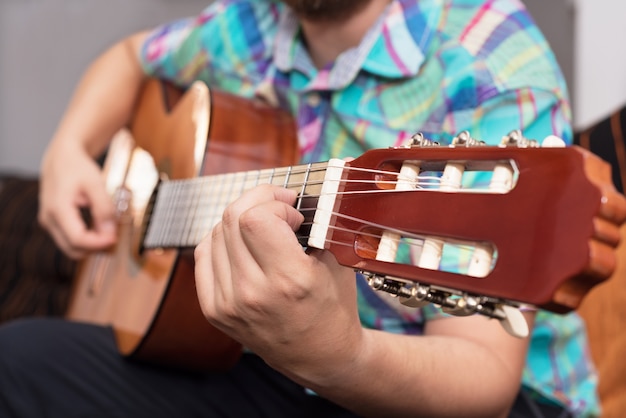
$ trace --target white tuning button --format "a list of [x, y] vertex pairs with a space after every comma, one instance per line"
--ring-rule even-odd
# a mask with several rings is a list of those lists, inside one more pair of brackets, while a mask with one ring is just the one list
[[517, 308], [506, 304], [502, 304], [497, 307], [502, 310], [505, 316], [500, 322], [504, 329], [510, 334], [516, 337], [523, 338], [527, 337], [529, 334], [528, 324], [522, 312]]
[[560, 137], [553, 135], [548, 135], [543, 141], [541, 145], [541, 147], [550, 148], [558, 148], [565, 147], [566, 145], [564, 141]]

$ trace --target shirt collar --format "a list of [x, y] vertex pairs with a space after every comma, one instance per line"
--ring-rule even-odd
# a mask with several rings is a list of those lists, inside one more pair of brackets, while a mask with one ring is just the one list
[[306, 89], [340, 89], [350, 84], [361, 70], [365, 71], [377, 76], [394, 79], [415, 76], [422, 65], [433, 35], [437, 28], [441, 11], [440, 0], [393, 0], [376, 23], [371, 27], [358, 46], [342, 53], [331, 67], [318, 72], [313, 65], [299, 35], [299, 24], [296, 16], [287, 6], [283, 7], [279, 23], [275, 46], [274, 60], [277, 68], [283, 72], [297, 71], [309, 78]]

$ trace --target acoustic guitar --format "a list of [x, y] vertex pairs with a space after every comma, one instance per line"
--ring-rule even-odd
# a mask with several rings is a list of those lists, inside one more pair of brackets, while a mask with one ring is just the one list
[[408, 146], [368, 151], [353, 161], [335, 160], [299, 166], [295, 125], [289, 114], [267, 105], [214, 90], [199, 81], [184, 92], [154, 79], [145, 84], [129, 129], [116, 136], [109, 149], [104, 166], [105, 181], [118, 211], [119, 239], [115, 248], [88, 256], [79, 266], [67, 318], [112, 326], [120, 353], [135, 360], [194, 370], [231, 368], [241, 353], [241, 345], [210, 325], [202, 315], [195, 290], [192, 250], [219, 220], [225, 207], [245, 191], [265, 182], [298, 191], [297, 207], [306, 217], [298, 236], [303, 246], [329, 250], [341, 264], [363, 274], [374, 289], [390, 294], [407, 306], [417, 307], [432, 303], [455, 315], [483, 314], [499, 320], [515, 336], [524, 336], [529, 331], [519, 309], [528, 306], [564, 313], [577, 308], [587, 291], [610, 276], [616, 265], [614, 250], [620, 240], [619, 228], [626, 219], [626, 199], [612, 187], [610, 165], [580, 147], [556, 147], [561, 141], [547, 137], [548, 146], [540, 146], [512, 131], [499, 146], [486, 146], [463, 131], [450, 146], [441, 146], [418, 134]]

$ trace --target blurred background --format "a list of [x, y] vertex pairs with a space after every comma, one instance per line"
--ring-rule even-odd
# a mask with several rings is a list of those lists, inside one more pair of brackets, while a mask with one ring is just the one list
[[[174, 18], [197, 14], [210, 0], [0, 0], [0, 173], [9, 171], [26, 174], [37, 174], [42, 154], [68, 102], [76, 83], [88, 64], [110, 44], [131, 33]], [[626, 103], [626, 53], [621, 55], [619, 45], [626, 40], [626, 26], [621, 22], [626, 14], [626, 2], [620, 0], [525, 0], [526, 4], [553, 47], [569, 85], [574, 114], [574, 127], [580, 131]]]

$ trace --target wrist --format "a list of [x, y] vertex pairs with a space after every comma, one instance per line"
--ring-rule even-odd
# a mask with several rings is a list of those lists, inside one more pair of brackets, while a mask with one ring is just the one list
[[283, 372], [295, 381], [321, 395], [329, 397], [348, 386], [352, 387], [368, 383], [360, 375], [363, 370], [367, 370], [367, 365], [370, 361], [372, 349], [374, 342], [372, 330], [368, 330], [360, 327], [352, 336], [346, 339], [347, 343], [339, 344], [331, 342], [326, 343], [331, 347], [322, 355], [313, 355], [311, 360]]

